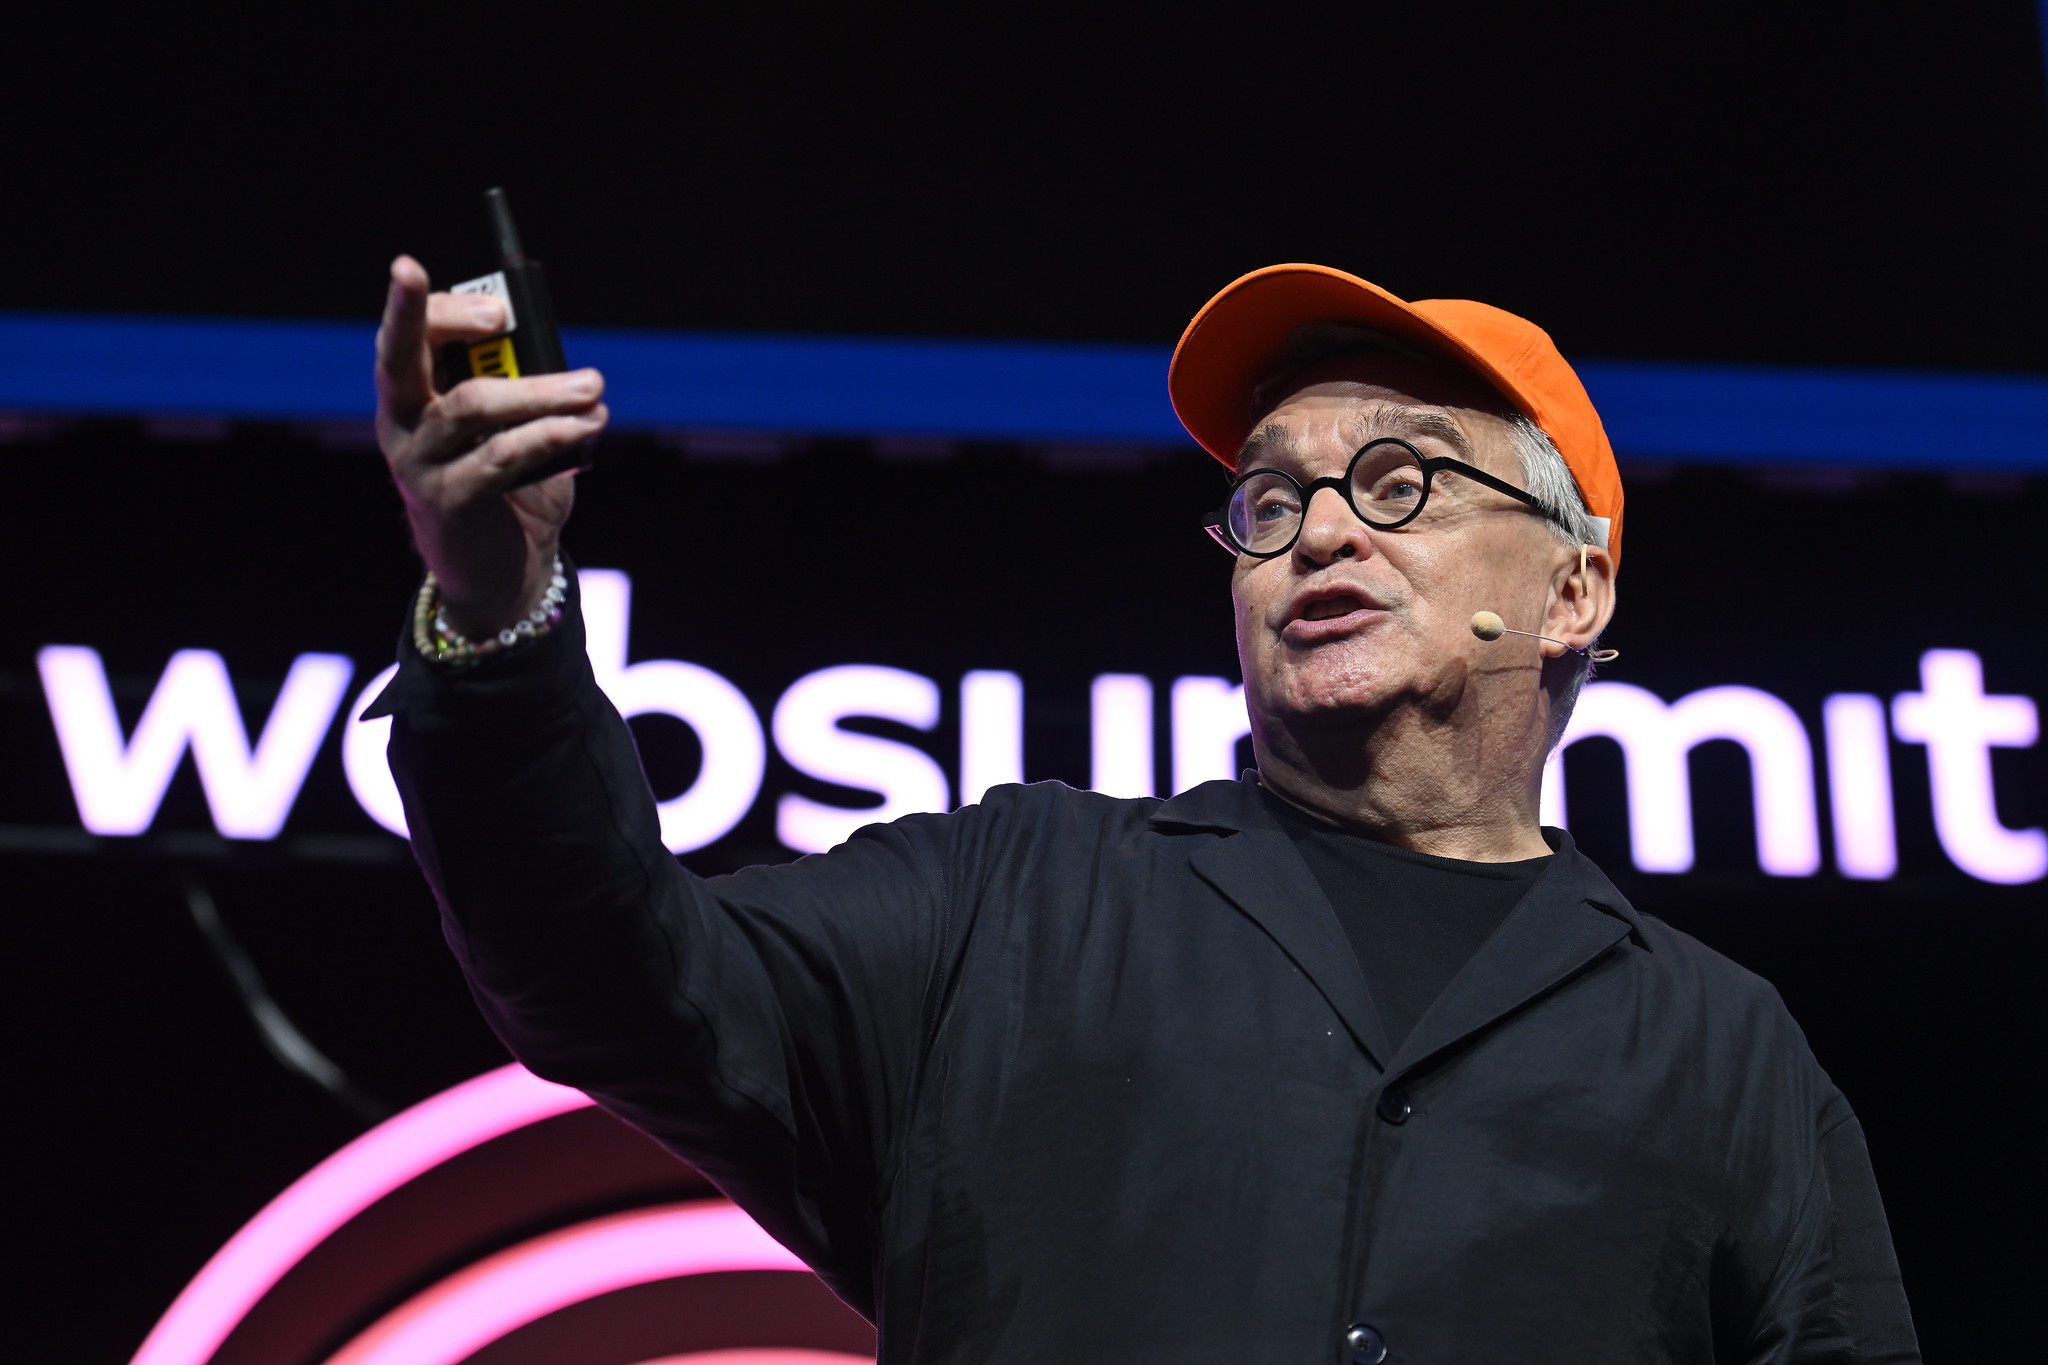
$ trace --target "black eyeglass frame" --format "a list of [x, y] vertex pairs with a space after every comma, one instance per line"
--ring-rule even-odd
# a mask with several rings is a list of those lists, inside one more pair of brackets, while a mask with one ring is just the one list
[[[1461, 460], [1445, 456], [1425, 456], [1409, 441], [1396, 437], [1382, 437], [1366, 443], [1355, 452], [1342, 476], [1329, 476], [1304, 484], [1284, 471], [1265, 466], [1243, 472], [1233, 480], [1224, 505], [1204, 519], [1203, 529], [1229, 552], [1266, 560], [1287, 553], [1298, 541], [1313, 496], [1325, 487], [1335, 490], [1359, 522], [1379, 530], [1395, 530], [1410, 524], [1426, 508], [1436, 472], [1448, 470], [1516, 499], [1551, 520], [1557, 520], [1555, 512], [1535, 496]], [[1293, 535], [1280, 548], [1258, 552], [1237, 544], [1229, 531], [1231, 503], [1240, 487], [1260, 474], [1275, 475], [1295, 487], [1300, 495], [1301, 512]], [[1353, 475], [1368, 452], [1390, 444], [1400, 446], [1413, 456], [1423, 478], [1421, 495], [1406, 515], [1392, 522], [1377, 521], [1361, 512], [1352, 496]]]

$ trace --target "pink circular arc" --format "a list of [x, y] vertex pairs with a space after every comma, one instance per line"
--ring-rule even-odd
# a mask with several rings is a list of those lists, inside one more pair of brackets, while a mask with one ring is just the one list
[[654, 1361], [641, 1362], [640, 1365], [872, 1365], [872, 1358], [868, 1356], [797, 1348], [749, 1348], [711, 1351], [671, 1356]]
[[872, 1358], [868, 1356], [798, 1348], [748, 1348], [710, 1351], [671, 1356], [654, 1361], [641, 1362], [640, 1365], [872, 1365]]
[[247, 1313], [300, 1259], [371, 1204], [446, 1161], [505, 1133], [593, 1103], [578, 1091], [541, 1080], [518, 1065], [509, 1065], [458, 1085], [404, 1111], [334, 1153], [272, 1200], [213, 1256], [167, 1310], [131, 1361], [131, 1365], [204, 1365]]
[[566, 1307], [625, 1288], [684, 1276], [733, 1271], [806, 1271], [804, 1264], [765, 1233], [746, 1213], [722, 1199], [636, 1210], [561, 1229], [479, 1261], [424, 1291], [385, 1316], [331, 1357], [325, 1365], [455, 1365], [519, 1328]]

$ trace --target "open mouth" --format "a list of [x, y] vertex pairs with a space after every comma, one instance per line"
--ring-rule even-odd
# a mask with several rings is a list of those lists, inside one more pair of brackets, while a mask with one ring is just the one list
[[1359, 597], [1349, 594], [1341, 594], [1317, 599], [1306, 604], [1299, 614], [1299, 619], [1310, 621], [1320, 621], [1338, 618], [1366, 608], [1367, 604]]
[[1307, 595], [1295, 604], [1281, 631], [1283, 638], [1296, 645], [1312, 645], [1350, 636], [1383, 614], [1376, 603], [1359, 590], [1335, 586]]

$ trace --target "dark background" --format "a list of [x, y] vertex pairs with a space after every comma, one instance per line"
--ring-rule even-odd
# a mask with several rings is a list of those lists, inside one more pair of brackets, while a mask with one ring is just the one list
[[2034, 7], [2022, 0], [1939, 3], [1350, 3], [1172, 7], [993, 3], [822, 6], [409, 6], [388, 12], [284, 7], [38, 5], [11, 16], [0, 180], [14, 200], [0, 287], [4, 307], [359, 317], [374, 307], [388, 256], [407, 248], [453, 279], [474, 260], [476, 190], [504, 183], [573, 323], [777, 330], [1168, 341], [1222, 281], [1275, 260], [1312, 260], [1350, 268], [1406, 297], [1480, 297], [1543, 322], [1569, 354], [2048, 370], [2037, 304], [2048, 281], [2048, 120]]
[[[1407, 296], [1475, 296], [1534, 316], [1574, 355], [2048, 371], [2040, 245], [2048, 235], [2048, 113], [2032, 6], [1348, 5], [1183, 12], [1009, 6], [645, 15], [447, 8], [388, 19], [54, 8], [14, 19], [0, 178], [10, 197], [0, 308], [366, 318], [392, 252], [413, 249], [449, 280], [477, 263], [476, 190], [506, 183], [571, 324], [1168, 341], [1214, 287], [1281, 258], [1345, 265]], [[289, 427], [35, 420], [4, 425], [19, 514], [0, 557], [13, 592], [0, 674], [0, 871], [13, 1071], [14, 1245], [31, 1249], [3, 1354], [22, 1361], [119, 1361], [204, 1259], [262, 1203], [363, 1125], [268, 1057], [185, 913], [182, 878], [203, 879], [289, 1014], [372, 1095], [401, 1106], [503, 1060], [464, 998], [405, 850], [353, 807], [331, 739], [281, 841], [230, 848], [213, 837], [188, 763], [150, 836], [121, 842], [78, 836], [32, 661], [40, 644], [91, 643], [105, 654], [130, 725], [172, 649], [221, 649], [256, 726], [293, 656], [313, 648], [386, 661], [417, 573], [373, 451]], [[673, 434], [615, 438], [616, 465], [589, 483], [571, 543], [582, 561], [635, 573], [634, 657], [683, 657], [723, 671], [765, 707], [799, 673], [833, 662], [889, 662], [952, 683], [964, 668], [1014, 667], [1030, 679], [1030, 776], [1085, 781], [1086, 679], [1101, 671], [1230, 673], [1224, 558], [1188, 527], [1218, 489], [1215, 466], [1190, 450], [1133, 452], [1089, 470], [1056, 451], [969, 446], [908, 463], [859, 443], [797, 444], [739, 463]], [[1920, 750], [1895, 744], [1902, 875], [1883, 884], [1757, 874], [1739, 750], [1709, 744], [1694, 759], [1701, 867], [1682, 878], [1630, 875], [1613, 748], [1593, 740], [1572, 753], [1573, 827], [1636, 900], [1775, 980], [1865, 1121], [1926, 1348], [1937, 1359], [2010, 1359], [2035, 1343], [2025, 1309], [2037, 1278], [2041, 887], [1991, 888], [1953, 871], [1932, 841]], [[2042, 480], [1650, 466], [1623, 453], [1631, 516], [1617, 676], [1668, 696], [1726, 681], [1769, 688], [1817, 726], [1827, 692], [1912, 690], [1923, 648], [1980, 650], [1990, 691], [2041, 694], [2039, 634], [2009, 629], [2047, 570]], [[2038, 749], [1998, 755], [2000, 813], [2012, 827], [2048, 822]], [[1128, 519], [1113, 544], [1070, 547], [1047, 537], [1064, 510], [1106, 501]], [[690, 860], [705, 871], [779, 856], [763, 805], [747, 825]], [[687, 733], [652, 721], [641, 728], [663, 794], [689, 780]], [[880, 555], [861, 528], [911, 508], [930, 540]], [[772, 760], [766, 794], [805, 784]]]

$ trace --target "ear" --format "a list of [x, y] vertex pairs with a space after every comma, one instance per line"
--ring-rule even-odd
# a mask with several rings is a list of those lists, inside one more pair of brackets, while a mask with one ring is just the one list
[[1561, 563], [1553, 581], [1544, 633], [1577, 648], [1586, 648], [1603, 633], [1613, 614], [1616, 602], [1614, 561], [1605, 548], [1583, 544]]

